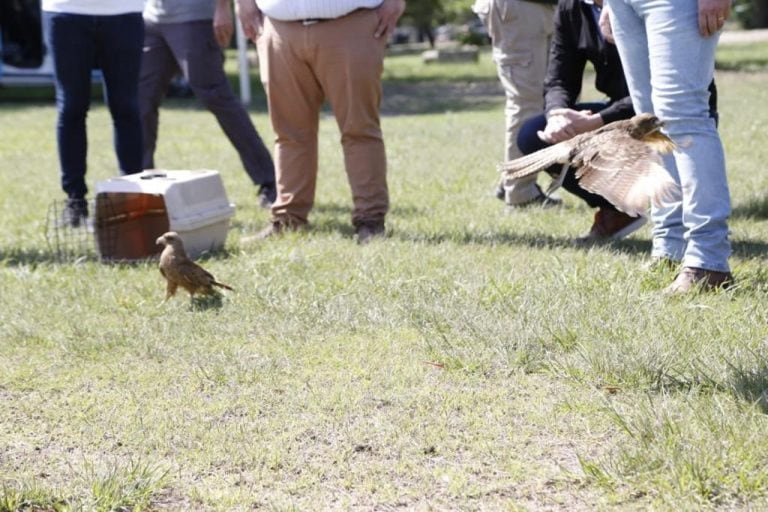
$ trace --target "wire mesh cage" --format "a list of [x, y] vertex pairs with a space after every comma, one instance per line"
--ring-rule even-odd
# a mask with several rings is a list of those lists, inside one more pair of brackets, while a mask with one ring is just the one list
[[105, 260], [104, 254], [111, 254], [110, 249], [116, 245], [116, 230], [109, 225], [108, 219], [114, 218], [112, 201], [107, 197], [96, 196], [97, 198], [89, 201], [85, 201], [79, 206], [78, 211], [73, 211], [72, 205], [66, 200], [57, 200], [52, 202], [48, 208], [45, 226], [45, 236], [49, 249], [57, 261], [68, 262], [96, 259]]

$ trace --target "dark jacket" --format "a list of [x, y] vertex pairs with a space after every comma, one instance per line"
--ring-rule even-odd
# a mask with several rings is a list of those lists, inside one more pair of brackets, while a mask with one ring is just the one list
[[599, 29], [591, 11], [592, 7], [581, 0], [560, 0], [555, 15], [555, 25], [546, 79], [544, 85], [545, 112], [558, 108], [573, 108], [579, 99], [581, 93], [583, 77], [587, 61], [592, 64], [596, 72], [595, 87], [609, 98], [609, 106], [600, 112], [605, 123], [631, 117], [634, 113], [618, 52], [616, 46], [605, 41], [599, 34]]

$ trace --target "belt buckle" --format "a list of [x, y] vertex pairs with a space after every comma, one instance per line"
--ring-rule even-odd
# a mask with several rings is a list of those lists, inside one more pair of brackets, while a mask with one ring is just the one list
[[300, 21], [303, 26], [310, 26], [319, 23], [320, 20], [318, 19], [304, 19]]

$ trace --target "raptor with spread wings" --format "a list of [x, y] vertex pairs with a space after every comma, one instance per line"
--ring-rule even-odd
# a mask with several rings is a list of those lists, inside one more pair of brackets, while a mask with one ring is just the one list
[[175, 294], [179, 286], [183, 287], [193, 298], [196, 293], [209, 294], [214, 294], [214, 286], [232, 290], [230, 286], [215, 280], [214, 276], [187, 257], [182, 240], [176, 232], [170, 231], [156, 239], [156, 244], [165, 246], [161, 254], [159, 266], [160, 271], [167, 281], [165, 302]]
[[655, 206], [679, 197], [680, 188], [663, 166], [660, 154], [668, 153], [674, 149], [675, 143], [660, 131], [663, 124], [655, 115], [643, 113], [626, 120], [620, 120], [514, 160], [503, 163], [499, 168], [510, 179], [519, 178], [540, 172], [556, 164], [564, 164], [559, 181], [561, 183], [569, 166], [574, 168], [581, 187], [589, 191], [600, 195], [622, 211], [631, 216], [646, 215], [649, 199]]

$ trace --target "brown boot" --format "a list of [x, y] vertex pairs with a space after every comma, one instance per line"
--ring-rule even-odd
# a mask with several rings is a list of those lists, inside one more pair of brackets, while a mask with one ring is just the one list
[[290, 231], [297, 231], [305, 227], [304, 225], [290, 223], [282, 220], [274, 219], [273, 218], [267, 226], [254, 235], [241, 238], [241, 243], [250, 243], [255, 241], [259, 241], [274, 237]]
[[647, 221], [646, 217], [633, 217], [616, 210], [600, 208], [595, 214], [593, 224], [588, 233], [573, 240], [576, 246], [585, 246], [623, 239], [643, 226]]
[[676, 295], [685, 294], [695, 290], [702, 291], [708, 291], [716, 289], [726, 289], [733, 285], [734, 281], [732, 274], [729, 272], [721, 272], [691, 267], [684, 267], [673, 282], [662, 292], [666, 295]]

